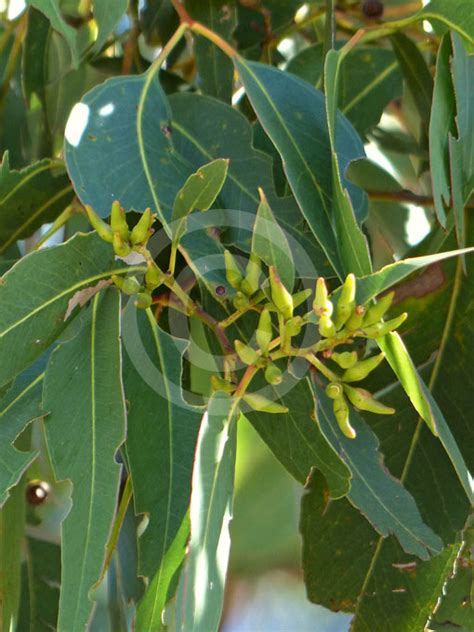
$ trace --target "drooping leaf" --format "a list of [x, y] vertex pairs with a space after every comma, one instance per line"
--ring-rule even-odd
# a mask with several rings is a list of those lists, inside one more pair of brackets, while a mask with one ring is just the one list
[[[120, 266], [114, 260], [114, 251], [93, 232], [87, 235], [79, 234], [64, 244], [34, 252], [23, 258], [4, 275], [0, 287], [0, 303], [2, 307], [0, 318], [0, 354], [2, 358], [0, 369], [0, 385], [5, 384], [33, 363], [50, 345], [66, 327], [65, 319], [69, 302], [76, 293], [109, 277], [113, 273], [125, 273], [128, 268], [117, 271]], [[21, 294], [21, 289], [26, 287], [28, 291]]]
[[64, 164], [59, 160], [45, 159], [35, 163], [19, 171], [10, 170], [8, 153], [5, 153], [0, 168], [0, 253], [4, 252], [18, 240], [30, 236], [43, 224], [54, 220], [73, 198], [73, 190], [64, 168]]
[[[275, 145], [283, 159], [288, 180], [305, 218], [332, 265], [340, 276], [344, 275], [335, 230], [335, 217], [332, 210], [334, 199], [332, 189], [331, 148], [327, 125], [323, 95], [304, 81], [271, 67], [238, 58], [235, 62], [239, 75], [258, 118]], [[343, 184], [350, 192], [356, 217], [360, 221], [365, 218], [367, 204], [365, 194], [344, 178], [348, 162], [365, 154], [359, 137], [344, 117], [337, 116], [337, 147]]]
[[159, 328], [152, 314], [135, 308], [130, 300], [124, 313], [123, 328], [123, 340], [125, 349], [124, 376], [125, 395], [129, 403], [127, 440], [125, 446], [132, 481], [135, 513], [147, 515], [147, 527], [138, 540], [139, 554], [139, 574], [148, 578], [148, 587], [137, 611], [137, 625], [140, 630], [161, 630], [163, 625], [163, 611], [174, 590], [173, 578], [184, 560], [186, 542], [189, 532], [188, 508], [191, 491], [192, 468], [201, 412], [185, 403], [181, 391], [182, 355], [186, 346], [184, 341], [172, 337]]
[[107, 40], [110, 33], [113, 32], [126, 10], [128, 5], [128, 0], [115, 0], [112, 4], [106, 0], [94, 0], [93, 7], [93, 13], [98, 29], [97, 38], [94, 44], [94, 52], [99, 53]]
[[125, 409], [121, 377], [120, 327], [120, 297], [116, 289], [107, 289], [104, 294], [96, 294], [92, 302], [89, 318], [77, 336], [54, 351], [48, 364], [44, 381], [44, 406], [49, 414], [45, 422], [45, 431], [52, 464], [57, 480], [69, 480], [73, 483], [72, 508], [61, 526], [62, 539], [62, 566], [58, 629], [75, 631], [84, 630], [91, 616], [93, 608], [90, 592], [100, 575], [105, 556], [105, 550], [113, 520], [119, 487], [121, 466], [116, 462], [116, 453], [125, 436]]
[[253, 231], [252, 244], [252, 252], [256, 254], [267, 266], [274, 266], [286, 288], [291, 292], [294, 285], [295, 273], [292, 253], [289, 246], [286, 236], [276, 221], [272, 211], [263, 191], [261, 192], [261, 200], [258, 208]]
[[[228, 56], [219, 49], [216, 45], [202, 37], [196, 39], [195, 46], [195, 53], [199, 76], [199, 84], [203, 92], [229, 103], [232, 97], [233, 77], [233, 66]], [[209, 0], [205, 2], [201, 0], [186, 0], [185, 5], [192, 18], [204, 24], [214, 32], [227, 41], [231, 40], [233, 32], [237, 24], [236, 0]]]
[[212, 206], [220, 192], [227, 176], [229, 161], [224, 159], [216, 159], [200, 168], [188, 178], [176, 197], [173, 207], [173, 211], [171, 219], [173, 223], [171, 228], [173, 237], [173, 242], [177, 244], [186, 230], [186, 218], [193, 210], [206, 211]]
[[232, 517], [234, 474], [236, 448], [237, 412], [236, 399], [220, 391], [212, 396], [208, 404], [208, 409], [203, 418], [199, 433], [193, 475], [190, 513], [191, 527], [191, 536], [186, 564], [181, 577], [178, 592], [176, 608], [177, 629], [213, 632], [218, 630], [223, 604], [225, 579], [230, 548], [229, 523]]
[[423, 521], [413, 497], [403, 488], [402, 484], [390, 475], [383, 467], [380, 455], [378, 451], [379, 443], [376, 436], [353, 409], [350, 414], [351, 423], [357, 433], [356, 439], [347, 439], [340, 431], [332, 411], [333, 401], [329, 399], [322, 388], [315, 384], [317, 407], [317, 416], [322, 432], [350, 469], [352, 476], [348, 498], [352, 504], [360, 510], [383, 537], [393, 533], [407, 553], [416, 555], [422, 559], [428, 559], [442, 550], [443, 542]]
[[76, 29], [66, 23], [61, 14], [60, 4], [58, 0], [27, 0], [27, 4], [34, 7], [45, 15], [49, 20], [53, 29], [54, 29], [60, 33], [67, 43], [71, 53], [73, 63], [76, 68], [79, 64], [79, 54]]
[[44, 106], [45, 98], [45, 90], [48, 77], [47, 74], [47, 54], [50, 31], [50, 23], [46, 16], [41, 12], [31, 7], [28, 13], [28, 26], [22, 51], [22, 84], [23, 90], [28, 106], [31, 108], [33, 104], [33, 97], [37, 98]]

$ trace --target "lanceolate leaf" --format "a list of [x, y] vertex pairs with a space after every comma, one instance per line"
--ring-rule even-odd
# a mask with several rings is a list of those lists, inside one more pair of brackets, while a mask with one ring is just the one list
[[458, 0], [454, 2], [451, 0], [431, 0], [420, 13], [416, 14], [413, 18], [441, 21], [450, 28], [460, 33], [466, 40], [472, 44], [474, 43], [474, 16], [470, 0]]
[[27, 4], [34, 7], [43, 13], [48, 18], [51, 23], [51, 26], [63, 36], [67, 43], [70, 49], [73, 62], [76, 67], [79, 65], [79, 54], [76, 29], [66, 23], [61, 14], [60, 5], [59, 0], [27, 0]]
[[0, 168], [0, 254], [4, 252], [16, 241], [32, 234], [43, 224], [54, 220], [72, 199], [73, 195], [72, 187], [65, 171], [63, 162], [59, 160], [45, 159], [29, 166], [19, 171], [10, 170], [8, 153], [5, 153]]
[[232, 515], [235, 458], [236, 452], [237, 409], [235, 399], [220, 391], [211, 397], [200, 428], [193, 474], [190, 514], [191, 524], [191, 538], [188, 548], [188, 558], [180, 582], [176, 607], [177, 629], [198, 632], [217, 632], [219, 625], [223, 603], [225, 579], [230, 546], [229, 525]]
[[326, 395], [323, 389], [315, 385], [317, 404], [317, 414], [321, 430], [333, 447], [341, 456], [352, 473], [351, 488], [348, 494], [349, 501], [362, 512], [382, 536], [395, 535], [405, 551], [426, 560], [443, 549], [443, 542], [422, 520], [414, 499], [403, 487], [401, 483], [392, 477], [383, 467], [381, 457], [378, 451], [379, 443], [376, 437], [358, 414], [351, 410], [351, 423], [357, 433], [356, 439], [348, 439], [341, 434], [332, 411], [333, 402]]
[[106, 0], [94, 0], [93, 9], [94, 18], [98, 27], [98, 31], [97, 38], [94, 44], [95, 53], [100, 51], [106, 42], [109, 35], [115, 28], [127, 9], [128, 4], [128, 0], [115, 0], [112, 4]]
[[69, 480], [73, 483], [72, 508], [62, 524], [62, 569], [58, 629], [82, 632], [90, 619], [93, 607], [90, 592], [101, 573], [107, 543], [115, 512], [121, 469], [116, 460], [117, 451], [125, 436], [125, 409], [121, 378], [120, 329], [120, 296], [114, 288], [94, 297], [90, 310], [90, 317], [75, 338], [59, 347], [52, 355], [46, 371], [44, 387], [44, 407], [49, 413], [44, 425], [52, 464], [57, 480]]
[[21, 475], [37, 455], [34, 451], [25, 452], [16, 450], [12, 444], [29, 422], [42, 414], [42, 385], [44, 374], [44, 367], [47, 359], [46, 355], [16, 379], [14, 384], [0, 401], [0, 507], [7, 498], [9, 489], [19, 481]]
[[[262, 125], [282, 156], [289, 183], [305, 218], [336, 272], [342, 277], [344, 272], [339, 252], [335, 228], [335, 218], [332, 208], [334, 201], [332, 190], [331, 146], [327, 130], [324, 99], [322, 94], [305, 82], [296, 77], [292, 77], [274, 68], [238, 58], [235, 63], [248, 96]], [[356, 217], [361, 221], [366, 215], [366, 197], [359, 188], [349, 183], [344, 177], [347, 165], [351, 160], [365, 156], [361, 140], [344, 117], [337, 116], [337, 152], [339, 157], [342, 182], [350, 194]]]
[[148, 578], [148, 588], [137, 609], [137, 627], [145, 632], [163, 629], [163, 609], [172, 595], [174, 578], [184, 559], [186, 542], [189, 534], [188, 508], [191, 491], [191, 479], [198, 428], [202, 413], [185, 403], [181, 393], [182, 355], [186, 346], [184, 341], [172, 337], [159, 328], [151, 312], [136, 310], [131, 300], [124, 313], [123, 336], [125, 350], [124, 375], [125, 396], [129, 402], [127, 440], [125, 446], [132, 481], [135, 510], [138, 515], [144, 514], [147, 518], [147, 527], [139, 539], [139, 574]]
[[[32, 253], [22, 259], [5, 274], [0, 285], [0, 303], [2, 307], [0, 318], [0, 354], [2, 358], [0, 369], [0, 385], [5, 384], [35, 361], [41, 354], [56, 339], [66, 326], [65, 318], [69, 302], [76, 293], [109, 277], [114, 273], [125, 273], [129, 268], [121, 268], [114, 260], [113, 248], [99, 238], [95, 232], [87, 235], [79, 234], [64, 244]], [[36, 279], [39, 270], [42, 278]]]

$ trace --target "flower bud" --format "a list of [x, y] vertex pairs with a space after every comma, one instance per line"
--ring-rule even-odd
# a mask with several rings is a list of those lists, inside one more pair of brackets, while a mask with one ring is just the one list
[[350, 423], [349, 411], [349, 407], [345, 398], [343, 394], [335, 399], [334, 398], [333, 406], [333, 410], [338, 424], [341, 430], [346, 437], [353, 439], [356, 437], [356, 433], [354, 429]]
[[343, 389], [341, 384], [336, 382], [332, 382], [327, 385], [326, 389], [326, 393], [328, 397], [334, 400], [341, 397], [343, 394]]
[[149, 238], [151, 234], [150, 230], [153, 220], [151, 209], [147, 208], [143, 213], [140, 219], [134, 227], [131, 232], [130, 239], [131, 244], [135, 246], [138, 245], [145, 245]]
[[358, 360], [358, 356], [356, 350], [351, 352], [332, 352], [331, 359], [337, 363], [341, 368], [346, 369], [355, 365]]
[[293, 307], [296, 308], [305, 303], [312, 293], [312, 290], [309, 288], [306, 289], [296, 293], [292, 295], [293, 301]]
[[256, 337], [257, 343], [262, 352], [262, 353], [266, 354], [268, 351], [269, 345], [273, 337], [273, 330], [272, 326], [271, 315], [268, 309], [264, 309], [261, 313], [258, 325], [256, 332]]
[[285, 320], [289, 320], [292, 316], [293, 312], [293, 298], [282, 282], [274, 266], [270, 266], [269, 270], [272, 300], [278, 310], [283, 316]]
[[216, 375], [211, 375], [211, 385], [213, 391], [223, 391], [232, 394], [237, 387], [226, 380]]
[[265, 379], [269, 384], [276, 385], [280, 384], [283, 380], [283, 375], [281, 370], [274, 364], [269, 364], [265, 370]]
[[338, 300], [335, 311], [335, 322], [337, 329], [341, 328], [351, 316], [355, 306], [355, 300], [356, 280], [354, 274], [350, 273], [347, 276], [343, 284]]
[[361, 331], [368, 338], [377, 338], [397, 329], [406, 319], [408, 315], [406, 312], [395, 318], [385, 322], [379, 322], [368, 326], [364, 325]]
[[241, 284], [241, 289], [246, 295], [250, 297], [259, 289], [259, 285], [261, 270], [261, 263], [259, 258], [253, 253], [251, 253], [246, 269], [246, 275]]
[[392, 304], [395, 292], [390, 292], [382, 297], [376, 304], [372, 305], [368, 308], [364, 318], [363, 323], [364, 327], [370, 325], [377, 323], [381, 320]]
[[318, 317], [324, 314], [331, 316], [333, 312], [333, 305], [329, 298], [327, 287], [325, 281], [323, 277], [319, 277], [316, 282], [315, 297], [313, 304], [313, 310]]
[[92, 208], [91, 206], [85, 204], [85, 210], [89, 221], [93, 229], [95, 229], [101, 239], [111, 244], [113, 240], [113, 232], [110, 226], [99, 217]]
[[113, 240], [112, 242], [115, 254], [120, 257], [125, 257], [129, 255], [131, 251], [131, 249], [128, 243], [124, 241], [118, 232], [113, 232]]
[[350, 382], [363, 380], [366, 377], [383, 361], [385, 355], [382, 351], [380, 354], [358, 362], [346, 370], [342, 377], [342, 382]]
[[235, 349], [241, 361], [245, 364], [249, 365], [256, 364], [259, 359], [257, 352], [252, 348], [237, 339], [234, 343]]
[[288, 320], [285, 326], [285, 332], [288, 337], [292, 337], [296, 336], [300, 333], [303, 326], [303, 320], [301, 316], [296, 316]]
[[343, 387], [345, 393], [352, 404], [357, 408], [361, 410], [384, 415], [390, 415], [395, 413], [395, 409], [386, 406], [372, 397], [371, 393], [364, 389], [360, 388], [355, 388], [345, 384]]
[[358, 330], [362, 325], [365, 312], [365, 308], [361, 305], [356, 305], [351, 315], [345, 324], [345, 329], [350, 332]]
[[336, 328], [333, 322], [330, 317], [326, 314], [322, 314], [320, 317], [318, 328], [319, 326], [319, 332], [322, 337], [328, 338], [333, 337], [336, 333]]
[[162, 284], [165, 277], [164, 273], [160, 269], [154, 262], [149, 261], [147, 264], [147, 270], [145, 274], [145, 282], [147, 289], [152, 291]]
[[124, 281], [123, 277], [122, 277], [118, 275], [113, 275], [112, 274], [111, 279], [113, 282], [117, 287], [117, 288], [121, 290], [123, 286]]
[[152, 298], [150, 293], [146, 292], [141, 292], [137, 294], [137, 297], [135, 302], [135, 306], [140, 309], [145, 309], [149, 308], [152, 304]]
[[229, 250], [225, 250], [224, 253], [226, 276], [227, 280], [232, 287], [239, 290], [242, 280], [242, 275], [239, 267], [235, 259]]
[[272, 401], [259, 394], [255, 393], [247, 393], [243, 396], [243, 400], [253, 409], [261, 412], [274, 413], [288, 413], [288, 408], [276, 402], [272, 402]]
[[233, 301], [233, 304], [236, 309], [239, 310], [245, 309], [249, 304], [249, 300], [247, 296], [242, 292], [241, 291], [237, 291]]
[[111, 214], [111, 228], [114, 233], [118, 232], [123, 240], [127, 242], [129, 238], [129, 230], [128, 225], [126, 220], [125, 211], [121, 207], [119, 202], [116, 200], [112, 203]]
[[133, 276], [129, 277], [126, 277], [123, 281], [121, 288], [122, 292], [128, 295], [133, 295], [138, 293], [141, 291], [142, 287], [138, 280]]

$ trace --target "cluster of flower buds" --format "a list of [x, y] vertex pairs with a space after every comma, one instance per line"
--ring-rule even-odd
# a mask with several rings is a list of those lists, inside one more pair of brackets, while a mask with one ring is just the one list
[[[155, 219], [150, 208], [146, 209], [135, 226], [130, 231], [126, 218], [125, 210], [121, 207], [119, 201], [114, 201], [111, 208], [110, 225], [101, 219], [90, 206], [86, 205], [85, 210], [91, 225], [103, 240], [112, 244], [115, 254], [120, 257], [126, 257], [134, 250], [143, 253], [150, 237], [153, 233], [152, 225]], [[136, 297], [136, 307], [147, 309], [152, 303], [151, 292], [163, 283], [165, 275], [147, 253], [147, 270], [141, 284], [135, 276], [123, 277], [119, 275], [113, 275], [112, 279], [116, 286], [125, 294]]]
[[251, 252], [246, 268], [244, 276], [242, 273], [238, 263], [230, 251], [225, 250], [224, 254], [226, 277], [229, 284], [237, 291], [234, 300], [234, 307], [239, 310], [244, 309], [249, 305], [251, 297], [258, 291], [260, 286], [261, 266], [259, 258]]

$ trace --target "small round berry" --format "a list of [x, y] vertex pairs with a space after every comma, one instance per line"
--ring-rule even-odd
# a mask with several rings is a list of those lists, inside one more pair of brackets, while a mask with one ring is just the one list
[[382, 0], [365, 0], [362, 4], [362, 12], [366, 17], [374, 19], [375, 18], [379, 18], [383, 15], [384, 11], [384, 6]]
[[35, 480], [29, 482], [26, 488], [26, 498], [27, 502], [31, 505], [37, 506], [43, 504], [46, 500], [50, 492], [50, 488], [49, 484], [43, 481]]
[[220, 296], [224, 296], [226, 293], [226, 289], [224, 286], [220, 285], [216, 287], [215, 290], [216, 295]]

